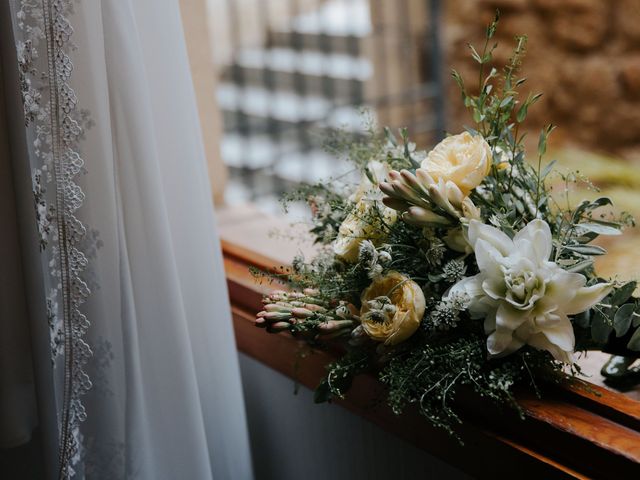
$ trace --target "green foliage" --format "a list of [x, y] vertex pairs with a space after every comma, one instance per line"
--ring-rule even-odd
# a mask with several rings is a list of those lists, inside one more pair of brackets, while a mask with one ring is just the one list
[[631, 350], [640, 351], [640, 327], [640, 300], [631, 296], [637, 287], [637, 282], [631, 281], [619, 286], [597, 306], [593, 309], [593, 313], [590, 324], [592, 340], [601, 346], [606, 345], [612, 335], [619, 338], [634, 332], [628, 342], [627, 347]]

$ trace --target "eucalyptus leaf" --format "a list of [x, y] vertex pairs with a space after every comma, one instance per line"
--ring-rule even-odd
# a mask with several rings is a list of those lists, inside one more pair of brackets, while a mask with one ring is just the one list
[[640, 351], [640, 328], [638, 328], [634, 333], [629, 341], [627, 345], [627, 348], [634, 351]]
[[629, 300], [629, 299], [635, 290], [637, 286], [637, 281], [630, 281], [619, 288], [615, 290], [611, 298], [611, 303], [614, 305], [621, 305]]
[[591, 312], [590, 310], [586, 310], [586, 311], [574, 316], [573, 320], [575, 324], [582, 328], [588, 328], [590, 324], [591, 316]]
[[630, 327], [633, 316], [633, 313], [635, 309], [635, 304], [629, 303], [621, 306], [616, 312], [614, 319], [614, 327], [617, 337], [621, 337], [627, 332]]
[[603, 344], [607, 342], [612, 331], [613, 331], [613, 327], [609, 324], [607, 320], [601, 312], [596, 312], [593, 318], [591, 326], [591, 331], [593, 340], [599, 343]]

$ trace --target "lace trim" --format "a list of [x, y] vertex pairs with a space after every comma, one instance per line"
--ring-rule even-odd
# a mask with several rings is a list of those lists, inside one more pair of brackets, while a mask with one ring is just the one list
[[[92, 352], [83, 338], [89, 324], [80, 307], [91, 292], [81, 277], [89, 262], [80, 247], [86, 233], [86, 228], [75, 214], [84, 201], [84, 194], [74, 179], [81, 172], [84, 163], [77, 146], [83, 131], [81, 123], [86, 117], [77, 107], [77, 98], [69, 83], [73, 68], [68, 52], [73, 46], [70, 41], [73, 30], [67, 18], [72, 11], [72, 0], [20, 0], [16, 16], [18, 28], [24, 35], [23, 40], [17, 42], [18, 62], [26, 127], [32, 135], [33, 156], [38, 164], [32, 168], [36, 211], [41, 247], [49, 264], [52, 279], [47, 300], [47, 316], [51, 328], [52, 360], [55, 366], [59, 360], [63, 360], [62, 401], [59, 420], [60, 426], [59, 479], [65, 479], [74, 476], [73, 467], [80, 457], [80, 438], [79, 425], [87, 416], [79, 397], [91, 388], [91, 383], [83, 368]], [[54, 187], [48, 193], [47, 184]]]

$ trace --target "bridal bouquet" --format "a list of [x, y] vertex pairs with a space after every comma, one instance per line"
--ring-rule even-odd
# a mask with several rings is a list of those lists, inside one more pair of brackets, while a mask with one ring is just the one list
[[389, 404], [396, 413], [412, 403], [435, 425], [449, 430], [458, 421], [453, 400], [457, 388], [464, 386], [500, 403], [515, 404], [513, 390], [516, 385], [528, 385], [537, 391], [537, 382], [567, 378], [565, 372], [580, 373], [573, 361], [577, 351], [613, 346], [628, 355], [640, 351], [640, 303], [632, 296], [636, 282], [620, 283], [599, 278], [594, 270], [594, 257], [607, 252], [593, 241], [600, 235], [618, 235], [623, 227], [634, 223], [628, 215], [613, 215], [608, 197], [572, 204], [565, 196], [575, 176], [561, 174], [543, 160], [552, 125], [542, 130], [533, 162], [525, 159], [523, 126], [528, 110], [541, 95], [518, 96], [518, 90], [525, 80], [517, 75], [527, 39], [520, 36], [510, 61], [499, 71], [491, 66], [497, 18], [487, 28], [484, 50], [470, 49], [479, 67], [479, 81], [473, 94], [454, 70], [453, 75], [476, 125], [458, 134], [449, 136], [428, 152], [418, 151], [402, 130], [399, 142], [389, 131], [349, 145], [349, 157], [361, 171], [360, 183], [345, 189], [327, 185], [307, 186], [301, 190], [313, 212], [313, 235], [322, 248], [315, 259], [296, 258], [287, 273], [261, 273], [285, 282], [289, 288], [271, 293], [264, 300], [264, 310], [257, 314], [256, 324], [271, 333], [286, 332], [319, 348], [332, 348], [339, 356], [316, 391], [316, 401], [345, 396], [354, 375], [374, 371], [387, 388]]

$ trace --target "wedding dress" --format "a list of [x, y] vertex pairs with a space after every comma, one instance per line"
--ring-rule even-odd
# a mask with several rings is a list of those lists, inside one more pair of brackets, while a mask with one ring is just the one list
[[[6, 98], [22, 95], [24, 112], [7, 107], [16, 198], [20, 205], [37, 205], [34, 215], [42, 252], [34, 252], [24, 237], [34, 234], [33, 225], [23, 219], [21, 234], [27, 280], [31, 331], [51, 327], [51, 352], [42, 353], [42, 342], [32, 341], [35, 387], [40, 428], [46, 452], [60, 438], [61, 457], [49, 461], [47, 475], [91, 479], [245, 479], [253, 477], [237, 357], [199, 125], [177, 0], [12, 0], [2, 7], [2, 38], [3, 72]], [[56, 139], [56, 129], [39, 139], [36, 129], [49, 123], [46, 84], [38, 91], [36, 66], [52, 60], [59, 78], [57, 106], [61, 111], [59, 155], [71, 171], [56, 177], [55, 154], [47, 155], [47, 139]], [[56, 218], [55, 204], [45, 201], [63, 181], [62, 195], [73, 204], [66, 216]], [[33, 426], [33, 409], [24, 409], [22, 430]], [[20, 179], [26, 163], [32, 175], [26, 182]], [[56, 260], [67, 246], [67, 264]], [[56, 48], [66, 51], [68, 58], [55, 57]], [[60, 222], [69, 223], [61, 235]], [[42, 25], [51, 31], [33, 30]], [[65, 278], [65, 264], [72, 269]], [[74, 362], [68, 360], [73, 347]]]

